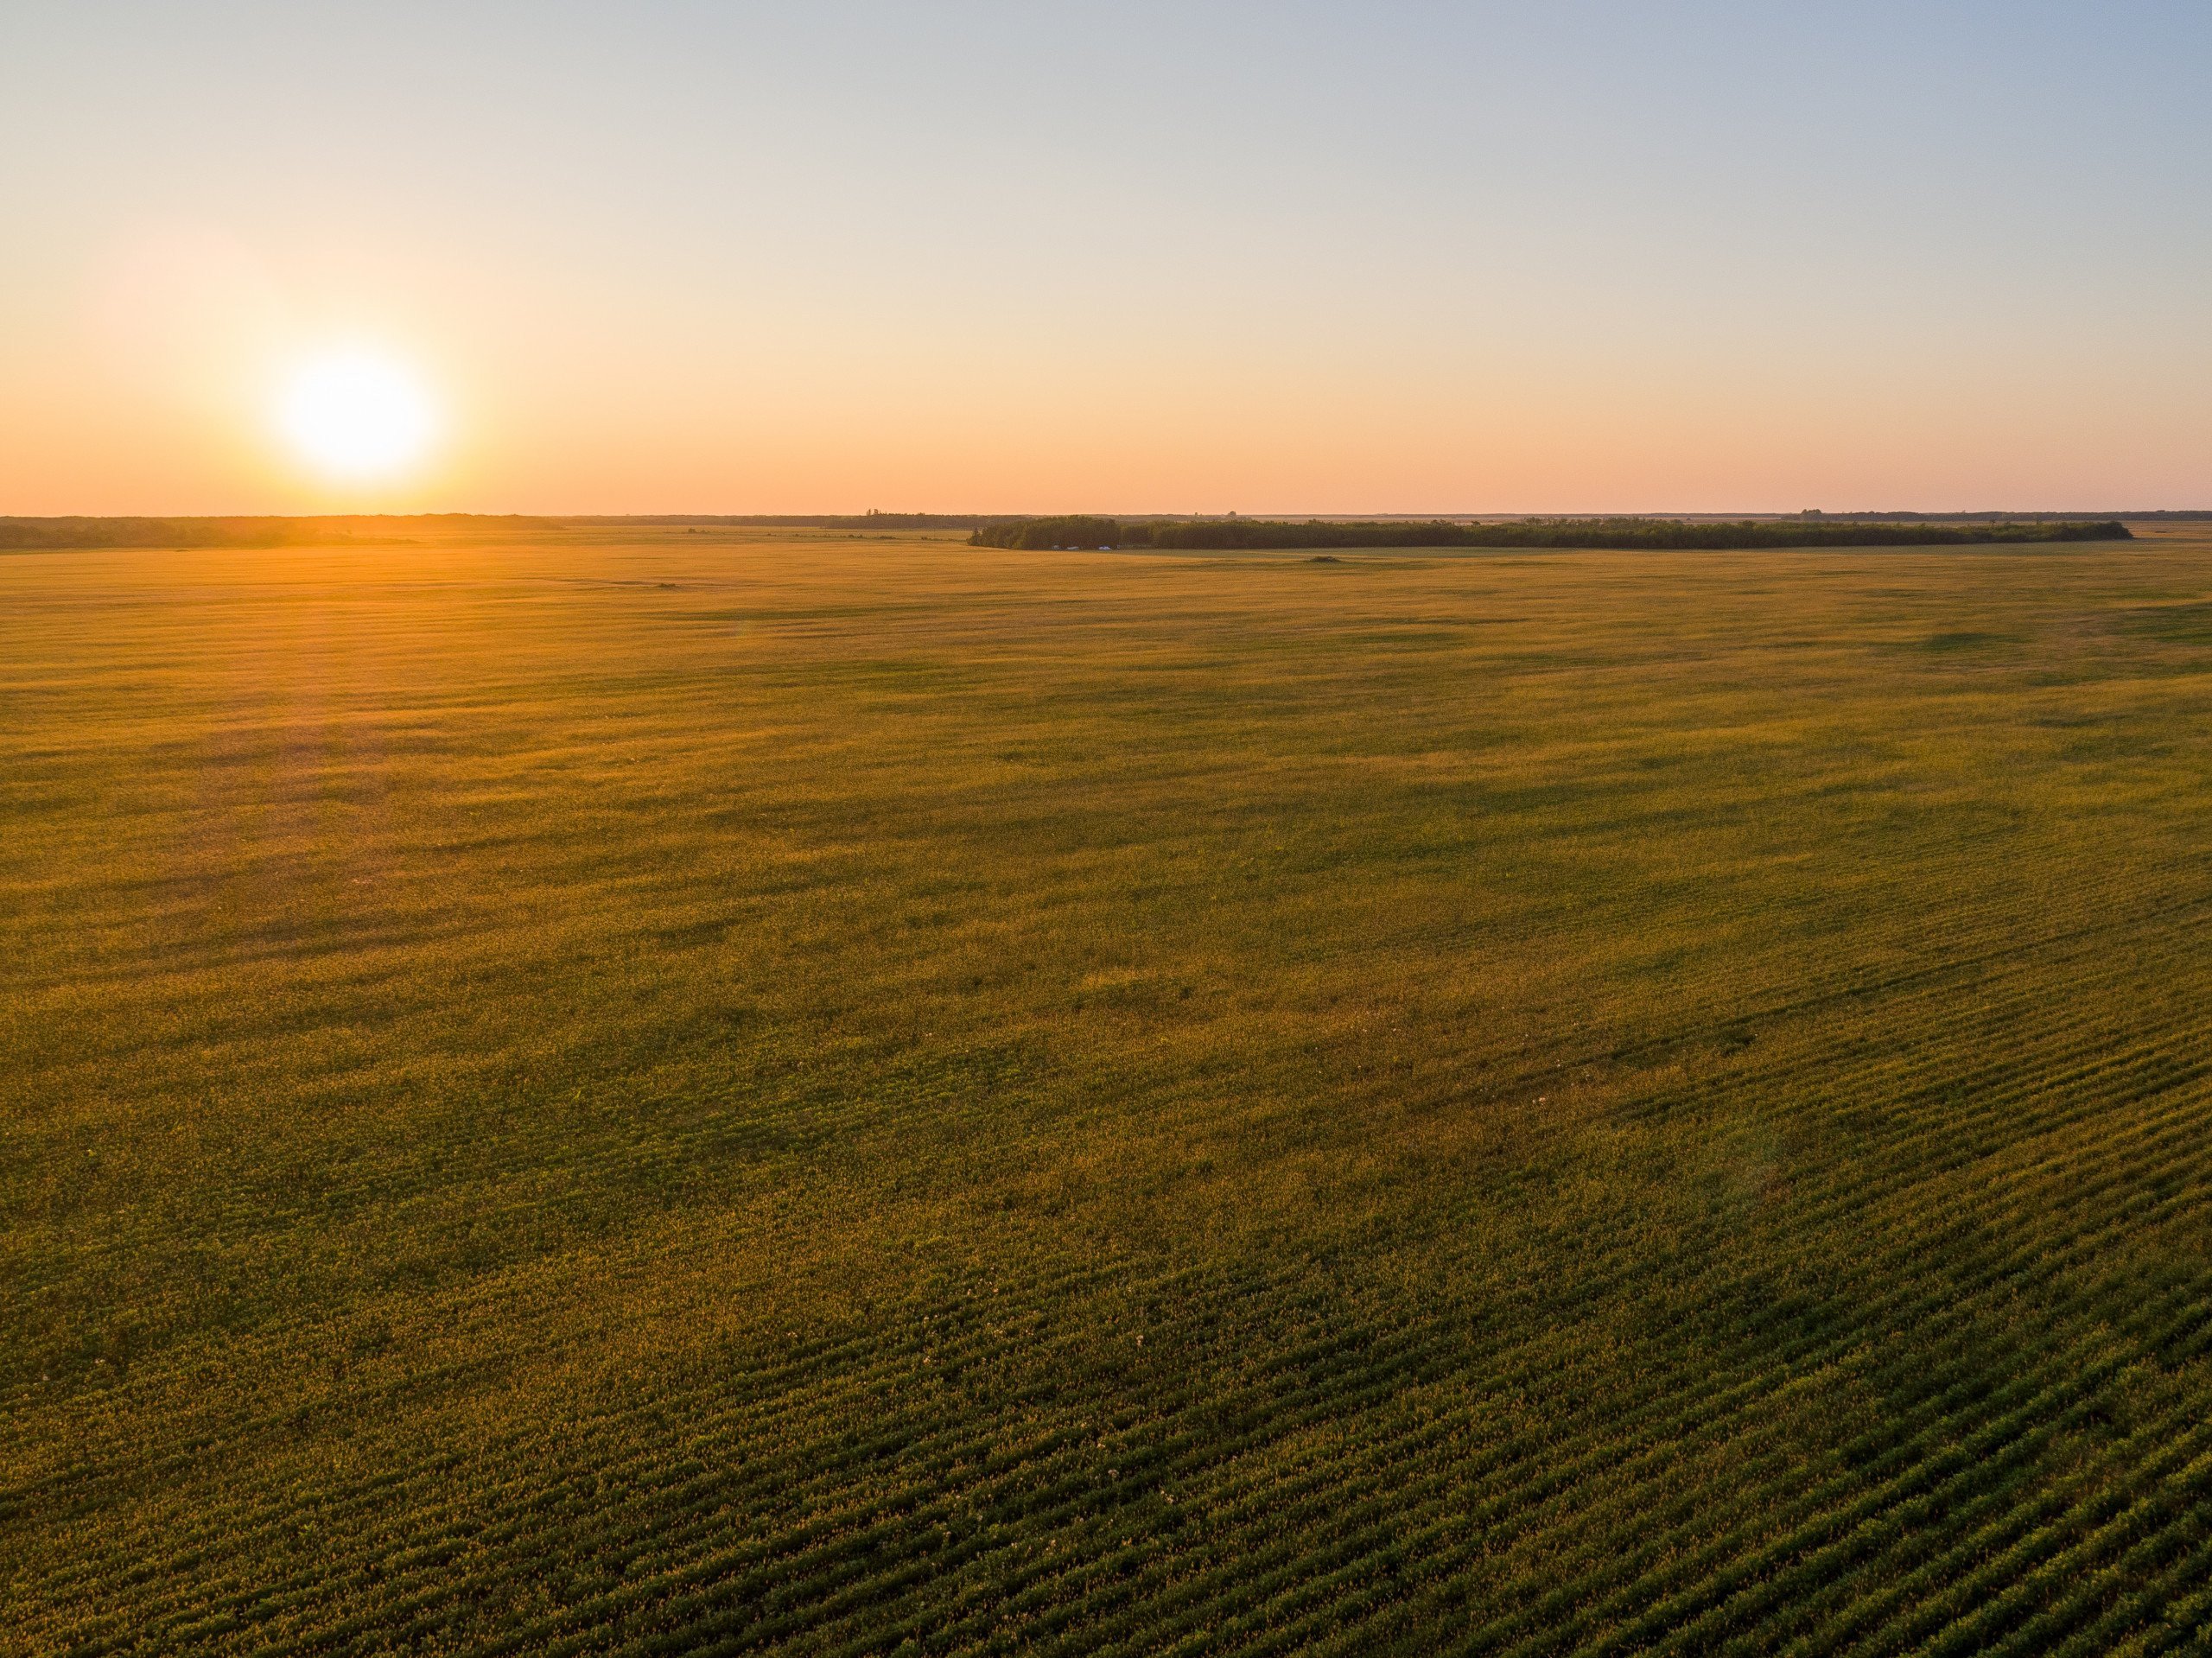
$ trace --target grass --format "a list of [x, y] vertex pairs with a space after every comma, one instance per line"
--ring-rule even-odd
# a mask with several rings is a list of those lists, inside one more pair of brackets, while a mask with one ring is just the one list
[[1141, 556], [998, 552], [939, 537], [607, 529], [329, 548], [49, 552], [0, 557], [0, 1644], [16, 1651], [2165, 1651], [2212, 1640], [2212, 535], [2163, 528], [2122, 546], [1770, 553]]

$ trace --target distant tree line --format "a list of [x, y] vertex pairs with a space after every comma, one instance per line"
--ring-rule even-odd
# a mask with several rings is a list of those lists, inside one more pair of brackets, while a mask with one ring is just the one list
[[1066, 516], [1020, 520], [980, 526], [970, 537], [970, 544], [1031, 549], [1153, 544], [1153, 532], [1168, 526], [1141, 523], [1123, 523], [1109, 518], [1083, 516]]
[[1069, 515], [982, 526], [970, 537], [970, 544], [1027, 549], [1141, 546], [1195, 550], [1457, 547], [1704, 549], [2071, 542], [2130, 539], [2132, 532], [2118, 520], [1900, 524], [1817, 519], [1703, 523], [1631, 518], [1527, 519], [1504, 523], [1286, 521], [1239, 518], [1190, 522], [1123, 521]]
[[872, 512], [865, 515], [760, 516], [645, 515], [540, 518], [513, 515], [448, 514], [197, 518], [102, 517], [0, 518], [0, 550], [156, 547], [267, 547], [325, 544], [365, 539], [390, 540], [414, 529], [448, 532], [482, 528], [551, 533], [575, 528], [735, 526], [896, 530], [969, 529], [1005, 520], [975, 515]]
[[[1936, 544], [2128, 539], [2131, 532], [2118, 518], [2092, 521], [2029, 517], [1926, 519], [1837, 514], [1740, 522], [1699, 522], [1653, 518], [1532, 518], [1503, 523], [1154, 518], [1126, 520], [1085, 515], [1034, 517], [874, 512], [864, 515], [572, 517], [450, 514], [202, 518], [0, 518], [0, 551], [113, 547], [269, 547], [391, 539], [410, 530], [555, 532], [580, 527], [715, 525], [899, 530], [969, 530], [973, 545], [1032, 549], [1147, 546], [1185, 549], [1464, 547], [1542, 547], [1696, 549]], [[2139, 516], [2183, 521], [2208, 515], [2169, 511]]]
[[137, 547], [266, 547], [349, 541], [372, 521], [356, 518], [0, 518], [0, 548], [16, 550]]
[[2070, 512], [1988, 511], [1934, 512], [1906, 511], [1825, 511], [1808, 510], [1802, 517], [1850, 522], [1895, 522], [2010, 523], [2081, 522], [2113, 518], [2167, 522], [2201, 522], [2212, 520], [2212, 511], [2163, 509], [2112, 512]]
[[863, 514], [710, 514], [588, 515], [564, 518], [560, 522], [595, 525], [683, 527], [810, 528], [893, 530], [972, 530], [988, 525], [1023, 521], [1021, 514], [956, 514], [870, 511]]
[[448, 514], [197, 518], [100, 517], [0, 518], [0, 550], [151, 547], [265, 547], [323, 544], [365, 539], [391, 539], [416, 529], [445, 532], [480, 528], [551, 533], [574, 528], [734, 526], [895, 530], [970, 530], [988, 524], [1014, 521], [1013, 517], [878, 512], [860, 515], [714, 516], [710, 515], [583, 515], [555, 518], [511, 515]]

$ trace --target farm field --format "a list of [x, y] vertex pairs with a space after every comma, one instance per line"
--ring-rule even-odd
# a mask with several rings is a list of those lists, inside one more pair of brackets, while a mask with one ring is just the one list
[[2212, 1642], [2212, 532], [2152, 526], [2123, 544], [1757, 552], [1071, 554], [969, 548], [953, 535], [474, 528], [391, 545], [0, 556], [0, 1650], [27, 1652], [2158, 1652]]

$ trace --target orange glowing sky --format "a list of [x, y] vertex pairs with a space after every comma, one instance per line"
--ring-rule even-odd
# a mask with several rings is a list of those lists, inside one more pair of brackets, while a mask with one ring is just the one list
[[2212, 28], [2202, 4], [1636, 5], [643, 6], [29, 5], [0, 58], [0, 512], [1115, 511], [1294, 512], [2212, 506], [2212, 119], [2200, 90]]

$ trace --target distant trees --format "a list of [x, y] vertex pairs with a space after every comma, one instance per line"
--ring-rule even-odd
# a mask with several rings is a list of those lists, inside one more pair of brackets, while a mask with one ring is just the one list
[[982, 526], [971, 535], [970, 544], [1030, 549], [1128, 545], [1126, 527], [1114, 519], [1084, 516], [1065, 516], [1030, 519]]
[[71, 517], [35, 518], [0, 518], [0, 549], [18, 549], [165, 546], [176, 547], [270, 547], [350, 540], [357, 526], [376, 521], [358, 518], [172, 518]]
[[1239, 518], [1179, 522], [1122, 522], [1100, 518], [1071, 516], [1039, 518], [983, 526], [971, 537], [971, 544], [1024, 549], [1142, 545], [1189, 550], [1456, 547], [1707, 549], [2069, 542], [2133, 538], [2126, 526], [2117, 520], [1954, 523], [1840, 521], [1828, 518], [1701, 523], [1656, 518], [1530, 518], [1503, 523], [1287, 521]]
[[486, 525], [507, 531], [604, 526], [676, 527], [734, 524], [892, 530], [969, 529], [972, 545], [1028, 549], [1148, 546], [1188, 550], [1455, 547], [1694, 549], [2071, 542], [2133, 538], [2120, 520], [1877, 518], [1835, 514], [1771, 520], [1700, 523], [1652, 518], [1529, 518], [1503, 523], [1288, 521], [1242, 518], [1121, 521], [1087, 514], [1016, 519], [874, 511], [864, 516], [541, 518], [445, 514], [306, 518], [0, 518], [0, 549], [159, 546], [270, 547], [385, 538], [421, 530], [450, 531]]

